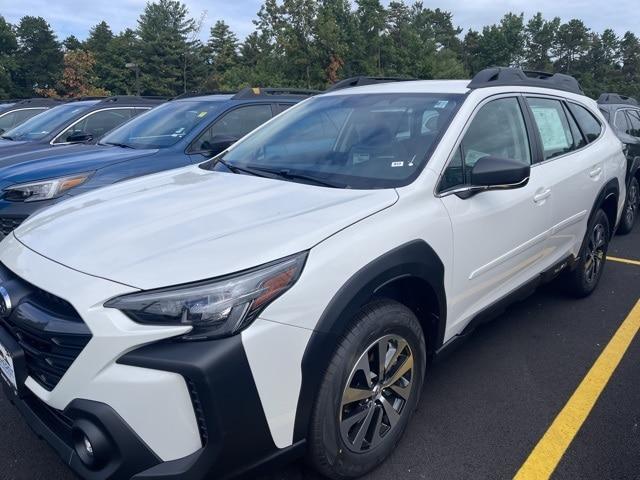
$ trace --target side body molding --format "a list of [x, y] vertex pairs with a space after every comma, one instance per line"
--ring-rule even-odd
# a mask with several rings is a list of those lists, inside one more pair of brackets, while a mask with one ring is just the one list
[[368, 264], [352, 276], [339, 290], [325, 309], [305, 350], [302, 362], [302, 383], [297, 410], [294, 434], [294, 442], [304, 439], [306, 436], [314, 402], [326, 367], [340, 338], [347, 330], [351, 320], [361, 307], [377, 296], [384, 287], [397, 280], [410, 279], [417, 279], [427, 284], [432, 291], [424, 294], [434, 296], [438, 304], [436, 308], [438, 318], [437, 335], [435, 342], [435, 348], [442, 346], [446, 324], [446, 296], [444, 284], [444, 265], [434, 250], [424, 240], [414, 240], [392, 250]]

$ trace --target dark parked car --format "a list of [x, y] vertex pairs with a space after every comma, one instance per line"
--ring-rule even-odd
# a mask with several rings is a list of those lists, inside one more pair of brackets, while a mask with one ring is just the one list
[[58, 100], [41, 98], [7, 101], [0, 104], [0, 134], [1, 134], [18, 126], [33, 117], [53, 107], [63, 104], [63, 102]]
[[4, 164], [3, 160], [7, 155], [45, 149], [77, 143], [95, 143], [104, 135], [121, 124], [161, 103], [165, 100], [139, 97], [123, 96], [117, 96], [107, 98], [74, 100], [50, 109], [3, 133], [0, 137], [0, 166]]
[[625, 234], [631, 231], [636, 220], [640, 206], [640, 107], [637, 100], [633, 98], [613, 93], [603, 93], [598, 100], [599, 107], [622, 142], [625, 146], [628, 161], [627, 180], [627, 198], [624, 213], [617, 233]]
[[185, 96], [168, 102], [134, 119], [107, 135], [97, 145], [74, 145], [5, 156], [0, 149], [0, 225], [1, 237], [9, 233], [31, 214], [64, 198], [134, 177], [205, 161], [224, 150], [238, 139], [287, 108], [317, 92], [313, 91], [276, 89], [246, 89], [234, 94], [216, 94], [201, 96]]

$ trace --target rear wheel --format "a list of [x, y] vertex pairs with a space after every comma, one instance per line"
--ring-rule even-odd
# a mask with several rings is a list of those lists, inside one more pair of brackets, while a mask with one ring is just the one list
[[581, 250], [579, 260], [573, 271], [568, 272], [567, 279], [567, 286], [570, 292], [576, 296], [583, 297], [590, 295], [596, 288], [602, 275], [606, 259], [610, 238], [610, 224], [607, 216], [603, 210], [599, 209], [595, 214], [589, 223], [586, 235]]
[[635, 176], [631, 181], [627, 193], [627, 198], [618, 230], [618, 234], [627, 234], [631, 232], [637, 217], [640, 206], [640, 183]]
[[332, 479], [349, 479], [359, 477], [379, 465], [394, 449], [401, 437], [420, 397], [426, 363], [426, 347], [421, 327], [415, 315], [402, 304], [388, 300], [380, 300], [365, 307], [356, 318], [352, 327], [340, 342], [325, 374], [315, 406], [310, 428], [308, 460], [317, 471]]

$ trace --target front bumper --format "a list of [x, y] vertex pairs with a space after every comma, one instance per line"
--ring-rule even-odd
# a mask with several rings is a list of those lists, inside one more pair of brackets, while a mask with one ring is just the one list
[[[73, 400], [62, 412], [52, 408], [30, 392], [21, 399], [5, 385], [5, 393], [37, 435], [49, 443], [68, 466], [82, 478], [90, 480], [122, 479], [147, 480], [179, 480], [202, 479], [212, 474], [218, 479], [243, 476], [282, 464], [302, 454], [304, 441], [284, 449], [278, 449], [273, 443], [240, 338], [236, 337], [192, 344], [168, 341], [143, 347], [122, 357], [119, 363], [178, 372], [187, 379], [201, 428], [203, 447], [187, 457], [163, 462], [140, 438], [115, 410], [103, 403], [80, 399]], [[78, 431], [93, 431], [87, 424], [96, 428], [106, 440], [103, 450], [98, 454], [106, 460], [94, 468], [87, 467], [75, 448]]]
[[[159, 327], [138, 325], [119, 311], [102, 307], [105, 299], [131, 292], [133, 288], [71, 270], [28, 249], [12, 235], [1, 242], [0, 261], [14, 274], [38, 288], [64, 300], [81, 315], [92, 336], [58, 382], [49, 387], [30, 375], [23, 375], [19, 397], [10, 390], [8, 395], [33, 429], [51, 445], [68, 465], [84, 479], [200, 479], [212, 471], [217, 479], [235, 476], [299, 454], [304, 442], [278, 449], [273, 440], [241, 336], [202, 342], [181, 342], [173, 339], [186, 331], [184, 327]], [[104, 445], [104, 463], [88, 468], [77, 451], [73, 431], [93, 431]], [[23, 326], [46, 326], [46, 322], [32, 321]], [[13, 313], [23, 311], [18, 303]]]

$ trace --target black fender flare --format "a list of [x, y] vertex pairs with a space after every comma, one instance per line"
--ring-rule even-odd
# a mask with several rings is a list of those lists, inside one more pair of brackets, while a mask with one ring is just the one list
[[295, 421], [294, 442], [306, 438], [315, 400], [326, 368], [329, 363], [339, 339], [347, 331], [351, 320], [361, 308], [373, 298], [380, 289], [396, 280], [411, 277], [426, 281], [435, 294], [438, 302], [438, 335], [436, 348], [442, 345], [446, 323], [446, 294], [444, 284], [444, 265], [434, 250], [424, 240], [414, 240], [398, 247], [379, 257], [356, 272], [336, 293], [323, 312], [306, 347], [302, 361], [302, 381]]
[[[589, 216], [589, 222], [593, 217], [599, 208], [600, 209], [605, 202], [609, 197], [614, 196], [618, 197], [620, 194], [620, 188], [619, 183], [617, 178], [613, 178], [606, 183], [601, 189], [594, 203]], [[614, 219], [614, 224], [611, 225], [612, 231], [612, 235], [617, 228], [617, 224], [615, 224], [616, 219]], [[616, 217], [617, 215], [618, 203], [616, 200]]]

